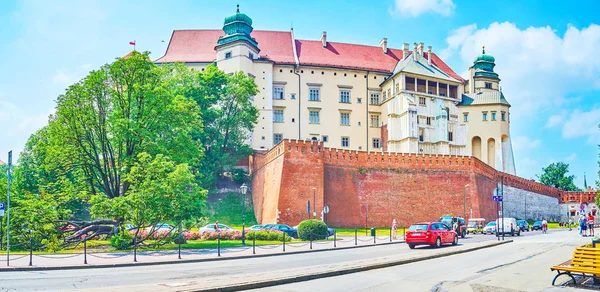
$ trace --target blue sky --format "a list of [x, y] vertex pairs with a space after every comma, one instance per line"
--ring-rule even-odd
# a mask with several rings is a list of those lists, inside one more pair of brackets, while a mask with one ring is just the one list
[[328, 1], [95, 1], [25, 1], [3, 0], [0, 6], [0, 125], [0, 159], [6, 161], [7, 151], [20, 152], [29, 135], [47, 123], [47, 116], [53, 112], [56, 98], [68, 85], [80, 80], [87, 72], [131, 51], [128, 41], [137, 40], [137, 49], [151, 51], [154, 59], [163, 55], [173, 29], [221, 28], [224, 16], [235, 11], [236, 4], [254, 20], [254, 29], [289, 30], [292, 23], [297, 39], [318, 39], [322, 31], [327, 31], [329, 41], [377, 45], [383, 36], [388, 38], [389, 46], [400, 48], [402, 43], [425, 42], [458, 73], [464, 75], [472, 60], [485, 44], [488, 53], [494, 55], [505, 95], [513, 106], [511, 131], [518, 175], [533, 179], [549, 162], [563, 161], [569, 163], [579, 186], [583, 186], [583, 172], [587, 173], [589, 185], [597, 179], [600, 112], [600, 59], [597, 52], [600, 48], [600, 1], [578, 1], [572, 4], [565, 1], [470, 1], [444, 0]]

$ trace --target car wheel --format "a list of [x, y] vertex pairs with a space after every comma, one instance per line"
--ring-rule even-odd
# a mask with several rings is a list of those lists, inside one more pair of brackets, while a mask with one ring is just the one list
[[413, 244], [408, 244], [408, 245], [410, 249], [414, 249], [415, 247], [415, 245]]
[[466, 233], [464, 230], [461, 234], [461, 238], [465, 238], [466, 234]]
[[435, 247], [437, 248], [441, 247], [441, 240], [439, 236], [436, 240]]
[[454, 238], [452, 245], [457, 245], [458, 243], [458, 236], [455, 235]]
[[521, 234], [520, 230], [517, 234], [517, 236], [520, 236], [520, 232]]

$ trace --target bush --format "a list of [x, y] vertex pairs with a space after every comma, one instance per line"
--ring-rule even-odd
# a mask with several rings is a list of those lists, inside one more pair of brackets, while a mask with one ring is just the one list
[[247, 181], [249, 176], [248, 175], [243, 169], [236, 169], [238, 168], [231, 170], [233, 181], [239, 183], [243, 183]]
[[133, 242], [133, 237], [130, 233], [126, 232], [120, 235], [114, 236], [113, 236], [110, 241], [110, 245], [116, 249], [119, 250], [125, 250], [132, 246]]
[[237, 230], [229, 232], [228, 231], [210, 232], [203, 232], [200, 237], [203, 240], [217, 240], [220, 236], [220, 240], [238, 240], [242, 239], [241, 232]]
[[327, 225], [323, 221], [314, 219], [310, 219], [301, 222], [298, 226], [298, 237], [303, 240], [318, 240], [327, 238]]
[[174, 242], [176, 244], [185, 244], [187, 242], [186, 238], [183, 234], [179, 234], [175, 236], [174, 237], [173, 243]]
[[251, 231], [246, 233], [246, 239], [250, 240], [257, 239], [255, 240], [276, 241], [283, 241], [285, 237], [285, 241], [291, 241], [291, 237], [287, 234], [283, 232], [275, 230], [260, 230], [258, 231]]

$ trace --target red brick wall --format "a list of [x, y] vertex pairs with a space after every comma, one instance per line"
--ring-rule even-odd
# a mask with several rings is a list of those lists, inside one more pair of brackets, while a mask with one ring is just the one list
[[262, 224], [278, 222], [294, 225], [309, 217], [306, 211], [307, 200], [311, 201], [311, 217], [314, 209], [313, 189], [316, 196], [317, 219], [325, 204], [329, 206], [330, 212], [327, 216], [328, 225], [339, 227], [364, 227], [366, 218], [368, 226], [389, 226], [395, 217], [403, 227], [415, 222], [436, 220], [443, 214], [464, 215], [466, 202], [466, 217], [481, 217], [491, 220], [496, 218], [496, 204], [490, 199], [498, 182], [503, 181], [506, 185], [554, 197], [567, 199], [571, 194], [529, 180], [499, 172], [476, 158], [444, 155], [426, 155], [352, 151], [324, 148], [320, 142], [285, 140], [266, 153], [254, 155], [250, 161], [253, 177], [252, 192], [257, 220]]

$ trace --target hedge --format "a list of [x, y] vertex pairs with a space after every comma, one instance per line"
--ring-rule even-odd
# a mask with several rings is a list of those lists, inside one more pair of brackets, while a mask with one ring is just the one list
[[328, 234], [327, 231], [327, 225], [323, 221], [314, 219], [308, 219], [310, 220], [305, 220], [301, 222], [298, 226], [298, 237], [303, 240], [315, 240], [326, 239]]

